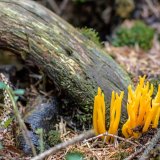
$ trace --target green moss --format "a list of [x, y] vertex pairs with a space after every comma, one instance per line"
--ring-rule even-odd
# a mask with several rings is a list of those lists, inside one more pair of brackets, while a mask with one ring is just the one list
[[89, 28], [86, 27], [82, 28], [81, 27], [80, 31], [82, 34], [90, 40], [94, 42], [94, 43], [100, 47], [102, 47], [102, 45], [100, 41], [100, 38], [98, 32], [96, 32], [93, 28]]
[[154, 88], [153, 95], [154, 98], [156, 95], [158, 90], [158, 86], [160, 83], [160, 76], [156, 77], [158, 78], [154, 78], [154, 77], [149, 80], [149, 82], [153, 84]]
[[60, 133], [59, 132], [55, 130], [52, 130], [48, 132], [47, 135], [47, 143], [51, 146], [53, 146], [59, 143], [61, 143]]
[[91, 128], [92, 120], [92, 114], [88, 114], [83, 113], [79, 114], [76, 114], [75, 117], [77, 123], [78, 121], [80, 126], [78, 127], [83, 128]]
[[138, 44], [142, 49], [147, 50], [151, 48], [152, 46], [152, 42], [154, 34], [154, 30], [142, 22], [140, 21], [136, 21], [134, 25], [130, 28], [123, 27], [119, 27], [114, 38], [113, 37], [112, 44], [115, 46], [135, 46], [133, 45]]

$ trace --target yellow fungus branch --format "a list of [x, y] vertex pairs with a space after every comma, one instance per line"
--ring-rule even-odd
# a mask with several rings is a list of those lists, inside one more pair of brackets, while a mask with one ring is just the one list
[[[145, 84], [145, 76], [141, 77], [139, 77], [139, 83], [136, 87], [134, 92], [130, 84], [128, 87], [128, 99], [127, 108], [128, 118], [126, 122], [122, 127], [122, 134], [127, 138], [131, 137], [138, 138], [141, 134], [142, 133], [148, 131], [149, 127], [156, 128], [157, 128], [159, 122], [160, 116], [160, 85], [159, 85], [157, 94], [156, 95], [154, 99], [152, 99], [153, 90], [154, 90], [153, 84], [151, 84], [147, 81]], [[102, 134], [106, 132], [105, 123], [105, 104], [104, 95], [101, 90], [99, 86], [98, 88], [98, 92], [94, 99], [93, 123], [93, 127], [96, 134]], [[110, 124], [109, 128], [108, 133], [116, 135], [117, 133], [120, 120], [121, 112], [121, 105], [124, 93], [125, 92], [121, 92], [120, 95], [119, 95], [113, 91], [112, 93], [110, 105]], [[108, 136], [107, 138], [107, 142], [109, 141], [113, 141], [112, 137]], [[143, 129], [141, 130], [137, 130], [138, 127]]]
[[[93, 120], [93, 127], [95, 131], [96, 135], [101, 134], [106, 132], [105, 123], [105, 106], [104, 95], [101, 90], [99, 86], [98, 88], [98, 92], [96, 96], [95, 95], [94, 103]], [[120, 121], [121, 111], [121, 106], [122, 100], [124, 93], [125, 92], [121, 92], [120, 96], [119, 97], [117, 93], [112, 92], [111, 104], [110, 109], [110, 124], [109, 131], [107, 131], [111, 134], [117, 134], [118, 126]], [[108, 140], [111, 138], [109, 137], [106, 139]]]
[[95, 95], [94, 104], [93, 119], [93, 127], [95, 131], [95, 133], [98, 134], [96, 135], [101, 134], [106, 132], [105, 125], [105, 106], [104, 95], [101, 90], [99, 86], [98, 88], [98, 92], [96, 96]]
[[124, 125], [123, 124], [122, 131], [123, 135], [127, 138], [132, 136], [136, 138], [137, 138], [141, 135], [141, 131], [135, 131], [137, 127], [143, 127], [142, 132], [146, 132], [152, 124], [152, 128], [156, 128], [158, 125], [160, 113], [160, 86], [159, 86], [157, 94], [154, 100], [153, 98], [153, 101], [151, 96], [152, 96], [154, 88], [153, 85], [148, 82], [145, 85], [145, 76], [139, 78], [139, 83], [136, 88], [133, 92], [131, 86], [128, 87], [128, 103], [127, 105], [128, 119]]
[[[110, 126], [108, 132], [109, 134], [113, 134], [116, 135], [118, 130], [118, 126], [120, 121], [121, 112], [121, 108], [122, 98], [123, 98], [124, 92], [121, 92], [120, 96], [119, 97], [117, 93], [115, 97], [115, 94], [113, 90], [112, 95], [113, 96], [111, 100], [110, 113]], [[112, 137], [107, 137], [107, 141], [110, 141], [108, 140]]]

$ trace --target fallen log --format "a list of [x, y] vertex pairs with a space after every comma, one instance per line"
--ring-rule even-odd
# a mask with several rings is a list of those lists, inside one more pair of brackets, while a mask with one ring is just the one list
[[[97, 87], [100, 86], [104, 91], [107, 102], [110, 102], [110, 99], [112, 90], [118, 91], [123, 90], [127, 93], [127, 87], [130, 82], [129, 78], [125, 71], [103, 50], [69, 24], [59, 17], [44, 7], [37, 3], [30, 0], [0, 0], [0, 48], [9, 50], [15, 53], [19, 57], [21, 57], [24, 61], [29, 60], [33, 62], [37, 66], [54, 82], [55, 86], [63, 92], [70, 101], [74, 103], [71, 109], [80, 110], [82, 114], [81, 120], [88, 122], [91, 118], [94, 97], [97, 91]], [[126, 113], [125, 104], [127, 95], [126, 93], [123, 102], [122, 121], [126, 120]], [[76, 112], [75, 117], [79, 116], [79, 112]]]

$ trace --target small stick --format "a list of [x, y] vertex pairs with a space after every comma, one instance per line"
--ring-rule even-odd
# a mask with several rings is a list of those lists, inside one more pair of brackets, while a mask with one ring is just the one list
[[70, 145], [74, 144], [88, 138], [93, 136], [94, 135], [94, 131], [92, 130], [90, 130], [77, 136], [73, 138], [72, 139], [65, 142], [59, 144], [40, 154], [37, 156], [32, 158], [31, 160], [40, 160], [46, 157], [47, 156], [48, 156], [55, 153], [61, 149], [65, 148]]
[[57, 15], [58, 13], [59, 15], [60, 11], [59, 7], [55, 1], [56, 0], [47, 0], [47, 1], [50, 5], [50, 6], [53, 10], [54, 11], [55, 11]]
[[127, 139], [120, 137], [116, 135], [110, 134], [108, 132], [104, 132], [106, 133], [100, 134], [97, 136], [91, 138], [84, 141], [83, 143], [88, 142], [94, 140], [103, 136], [110, 136], [121, 140], [129, 143], [136, 146], [139, 145], [135, 143], [131, 141], [130, 141]]

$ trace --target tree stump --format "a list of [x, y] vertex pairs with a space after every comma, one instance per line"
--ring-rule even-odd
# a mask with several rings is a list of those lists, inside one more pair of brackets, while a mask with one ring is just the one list
[[[125, 104], [127, 96], [127, 87], [130, 82], [129, 78], [125, 71], [103, 50], [69, 24], [59, 17], [44, 7], [37, 3], [30, 0], [0, 0], [0, 48], [9, 50], [15, 53], [19, 57], [21, 57], [24, 61], [29, 60], [33, 62], [37, 66], [52, 80], [57, 88], [60, 88], [67, 98], [73, 103], [72, 109], [80, 110], [82, 114], [83, 120], [88, 122], [88, 117], [91, 121], [94, 97], [97, 91], [97, 87], [100, 86], [105, 94], [106, 101], [110, 103], [111, 93], [114, 90], [118, 92], [124, 89], [125, 93], [125, 96], [123, 100], [122, 121], [126, 120], [126, 113]], [[75, 117], [79, 116], [79, 112], [76, 112]]]

